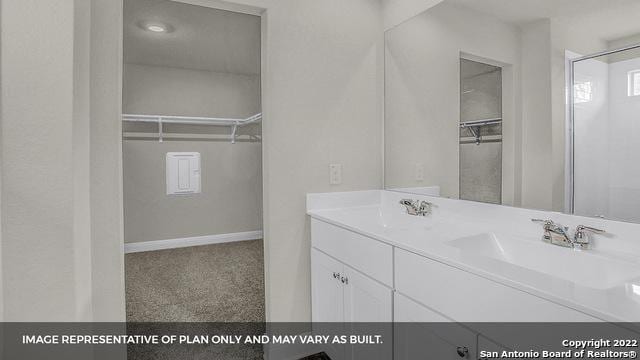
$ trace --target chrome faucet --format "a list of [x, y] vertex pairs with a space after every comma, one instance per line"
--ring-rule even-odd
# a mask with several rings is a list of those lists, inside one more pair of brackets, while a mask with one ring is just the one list
[[415, 216], [427, 216], [432, 214], [432, 208], [436, 205], [427, 201], [423, 201], [417, 200], [413, 201], [409, 199], [402, 199], [400, 202], [401, 205], [405, 206], [407, 214]]
[[543, 238], [542, 236], [543, 241], [548, 242], [555, 245], [577, 249], [588, 249], [591, 242], [590, 237], [590, 233], [605, 233], [605, 231], [600, 229], [595, 228], [582, 225], [577, 226], [573, 236], [569, 236], [568, 232], [569, 228], [560, 224], [558, 224], [551, 220], [531, 219], [534, 222], [542, 223], [544, 231]]

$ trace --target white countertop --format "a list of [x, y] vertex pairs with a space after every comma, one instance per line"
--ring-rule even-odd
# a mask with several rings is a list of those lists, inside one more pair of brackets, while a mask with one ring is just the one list
[[[620, 241], [616, 235], [597, 242], [608, 246], [595, 246], [594, 250], [577, 251], [541, 242], [542, 227], [530, 222], [530, 217], [562, 218], [568, 226], [571, 221], [587, 225], [607, 227], [625, 234], [633, 233], [636, 229], [627, 227], [634, 224], [623, 224], [597, 219], [587, 219], [568, 215], [438, 198], [403, 194], [387, 191], [370, 191], [336, 194], [311, 194], [308, 201], [307, 213], [313, 218], [350, 230], [371, 238], [472, 273], [579, 311], [606, 321], [635, 322], [640, 321], [640, 259], [634, 249], [623, 242], [615, 250], [622, 248], [628, 251], [611, 251], [612, 242]], [[511, 263], [484, 256], [480, 256], [473, 251], [463, 251], [454, 245], [462, 240], [472, 244], [476, 236], [484, 236], [486, 241], [500, 240], [498, 245], [516, 245], [531, 251], [528, 258], [516, 259]], [[397, 201], [405, 197], [425, 199], [438, 204], [432, 216], [420, 217], [407, 215]], [[535, 261], [545, 262], [546, 269], [552, 269], [554, 274], [531, 270], [531, 264], [536, 265]], [[600, 268], [580, 268], [582, 263], [595, 264]], [[608, 267], [620, 270], [608, 278]], [[573, 267], [587, 275], [572, 273]], [[529, 262], [529, 267], [519, 266], [522, 261]]]

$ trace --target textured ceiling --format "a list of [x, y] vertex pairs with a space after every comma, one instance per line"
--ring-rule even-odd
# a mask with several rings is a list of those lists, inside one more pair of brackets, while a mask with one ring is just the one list
[[[124, 0], [124, 61], [128, 63], [182, 68], [241, 74], [258, 74], [260, 69], [260, 18], [256, 16], [224, 11], [166, 0]], [[169, 33], [153, 33], [140, 28], [139, 23], [148, 21], [168, 24], [175, 29]]]

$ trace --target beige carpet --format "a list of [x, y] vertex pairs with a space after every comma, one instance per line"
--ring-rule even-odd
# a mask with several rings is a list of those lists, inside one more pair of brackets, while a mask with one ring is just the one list
[[183, 322], [261, 322], [265, 320], [264, 301], [263, 249], [263, 240], [255, 240], [148, 252], [125, 254], [126, 303], [127, 321], [134, 322]]

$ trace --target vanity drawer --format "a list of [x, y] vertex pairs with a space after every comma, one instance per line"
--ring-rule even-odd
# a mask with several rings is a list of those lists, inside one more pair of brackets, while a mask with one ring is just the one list
[[396, 290], [449, 317], [456, 321], [463, 322], [510, 322], [519, 321], [528, 322], [532, 321], [545, 322], [569, 322], [602, 321], [578, 311], [557, 304], [541, 298], [433, 260], [403, 250], [397, 249], [395, 253], [395, 261], [396, 267], [395, 278]]
[[476, 359], [476, 349], [477, 337], [476, 333], [427, 308], [400, 294], [396, 293], [394, 300], [394, 340], [395, 360], [401, 360], [424, 359], [425, 354], [429, 354], [429, 358], [438, 359]]
[[311, 221], [311, 232], [312, 246], [317, 249], [337, 259], [351, 267], [373, 278], [392, 288], [393, 280], [393, 252], [391, 246], [378, 241], [356, 233], [312, 218]]

